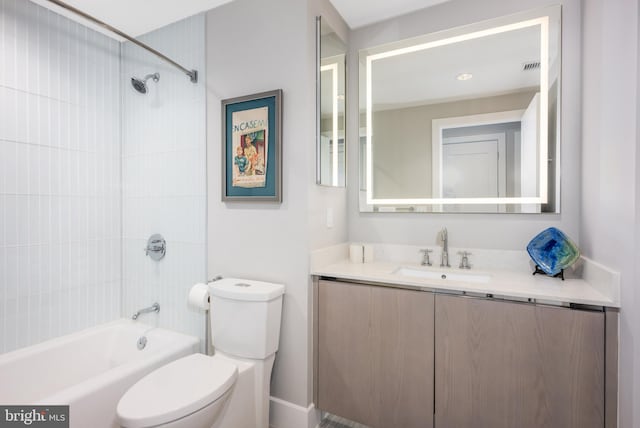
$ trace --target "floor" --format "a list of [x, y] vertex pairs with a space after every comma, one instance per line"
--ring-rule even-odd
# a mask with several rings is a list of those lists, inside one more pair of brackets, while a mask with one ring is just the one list
[[358, 423], [352, 422], [346, 419], [335, 416], [330, 414], [326, 414], [323, 419], [318, 428], [367, 428], [367, 426]]

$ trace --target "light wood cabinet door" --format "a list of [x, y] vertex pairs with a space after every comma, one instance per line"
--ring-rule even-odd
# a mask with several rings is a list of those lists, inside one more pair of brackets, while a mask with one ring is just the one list
[[604, 313], [441, 295], [437, 295], [435, 305], [435, 427], [440, 428], [602, 428], [604, 424]]
[[433, 426], [433, 340], [434, 298], [433, 293], [320, 280], [318, 285], [317, 300], [317, 340], [316, 405], [320, 409], [375, 428], [429, 428]]

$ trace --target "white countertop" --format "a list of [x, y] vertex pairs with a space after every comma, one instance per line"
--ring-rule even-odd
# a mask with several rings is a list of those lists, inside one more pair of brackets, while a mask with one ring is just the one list
[[[592, 285], [585, 279], [567, 278], [563, 281], [559, 278], [554, 278], [541, 275], [534, 275], [524, 269], [520, 271], [497, 269], [478, 269], [464, 270], [454, 267], [448, 268], [424, 267], [416, 263], [404, 263], [396, 261], [378, 261], [370, 263], [352, 263], [347, 260], [333, 260], [333, 262], [312, 268], [312, 275], [348, 280], [394, 285], [425, 290], [464, 292], [482, 295], [490, 294], [497, 298], [513, 298], [519, 300], [535, 299], [536, 303], [567, 304], [571, 303], [619, 308], [620, 304], [613, 295], [606, 294], [602, 284]], [[485, 274], [490, 276], [488, 283], [477, 283], [447, 279], [429, 279], [393, 274], [400, 267], [441, 272], [479, 274]]]

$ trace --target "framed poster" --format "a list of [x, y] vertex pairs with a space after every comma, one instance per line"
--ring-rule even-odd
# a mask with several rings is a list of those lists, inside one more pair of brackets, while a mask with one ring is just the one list
[[259, 201], [282, 202], [282, 89], [252, 95], [222, 100], [222, 201]]

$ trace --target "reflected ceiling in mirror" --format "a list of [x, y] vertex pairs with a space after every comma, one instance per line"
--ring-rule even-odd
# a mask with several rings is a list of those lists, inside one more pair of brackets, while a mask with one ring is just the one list
[[346, 45], [334, 30], [321, 17], [317, 17], [317, 36], [318, 40], [317, 53], [317, 136], [317, 183], [324, 186], [345, 187], [346, 181], [345, 113], [346, 50]]
[[556, 6], [497, 19], [360, 51], [360, 72], [361, 168], [361, 211], [482, 212], [559, 212], [558, 156], [559, 150], [560, 7]]

